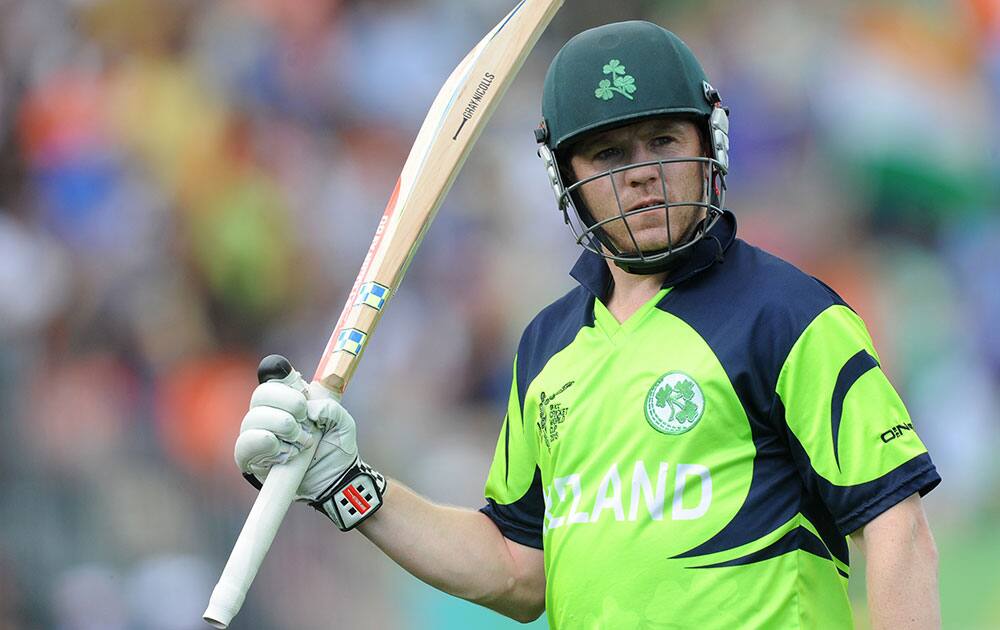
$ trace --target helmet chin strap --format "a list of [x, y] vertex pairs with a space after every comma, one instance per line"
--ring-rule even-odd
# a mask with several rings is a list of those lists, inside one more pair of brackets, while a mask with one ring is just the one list
[[[593, 235], [610, 254], [607, 258], [613, 261], [618, 267], [631, 274], [644, 275], [651, 275], [669, 271], [681, 263], [685, 257], [683, 252], [689, 248], [683, 247], [692, 241], [701, 238], [700, 231], [705, 229], [705, 218], [701, 219], [693, 229], [689, 231], [690, 235], [674, 247], [668, 247], [648, 252], [642, 251], [635, 254], [629, 254], [619, 249], [603, 227], [592, 227], [597, 223], [590, 211], [580, 199], [574, 199], [573, 202], [582, 221], [590, 227], [589, 233]], [[642, 258], [652, 258], [655, 260], [642, 260]]]
[[694, 243], [705, 238], [717, 218], [712, 216], [712, 210], [696, 224], [689, 237], [675, 247], [669, 247], [651, 252], [643, 252], [643, 256], [653, 260], [633, 259], [629, 260], [623, 259], [620, 255], [612, 258], [613, 262], [620, 268], [628, 273], [638, 275], [652, 275], [662, 273], [668, 273], [681, 266], [690, 256], [694, 249]]

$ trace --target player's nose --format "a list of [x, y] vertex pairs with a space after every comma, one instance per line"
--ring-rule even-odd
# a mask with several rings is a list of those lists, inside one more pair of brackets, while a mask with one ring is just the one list
[[641, 149], [633, 152], [632, 164], [640, 164], [624, 171], [625, 179], [625, 183], [632, 187], [639, 187], [646, 186], [652, 183], [659, 183], [665, 176], [662, 164], [655, 161], [657, 158], [649, 152]]

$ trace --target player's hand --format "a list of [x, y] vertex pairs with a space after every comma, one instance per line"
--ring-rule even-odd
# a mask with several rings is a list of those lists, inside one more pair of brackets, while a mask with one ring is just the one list
[[319, 440], [317, 449], [297, 492], [297, 500], [306, 501], [328, 516], [343, 529], [349, 529], [374, 512], [380, 504], [385, 485], [384, 478], [361, 461], [358, 455], [355, 421], [336, 399], [333, 394], [319, 383], [307, 383], [283, 356], [271, 355], [263, 359], [258, 369], [258, 378], [261, 382], [252, 395], [249, 411], [244, 417], [235, 447], [235, 461], [247, 480], [259, 488], [273, 465], [286, 462]]

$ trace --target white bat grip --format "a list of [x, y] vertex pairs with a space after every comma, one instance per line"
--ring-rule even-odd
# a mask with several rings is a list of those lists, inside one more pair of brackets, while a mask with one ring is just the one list
[[254, 503], [216, 586], [213, 591], [207, 608], [203, 615], [204, 620], [214, 628], [226, 629], [241, 607], [247, 593], [291, 503], [319, 444], [318, 437], [312, 445], [286, 463], [272, 467]]

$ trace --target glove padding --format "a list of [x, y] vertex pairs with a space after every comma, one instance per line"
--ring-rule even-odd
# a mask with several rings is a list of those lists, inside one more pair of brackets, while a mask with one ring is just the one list
[[260, 488], [273, 465], [286, 462], [319, 440], [316, 452], [297, 491], [296, 500], [306, 501], [329, 517], [342, 529], [350, 529], [372, 513], [380, 506], [385, 484], [384, 478], [361, 461], [358, 455], [355, 421], [328, 390], [319, 383], [306, 383], [298, 371], [293, 370], [283, 378], [270, 380], [257, 386], [252, 396], [249, 410], [244, 417], [235, 447], [236, 464], [250, 483]]

